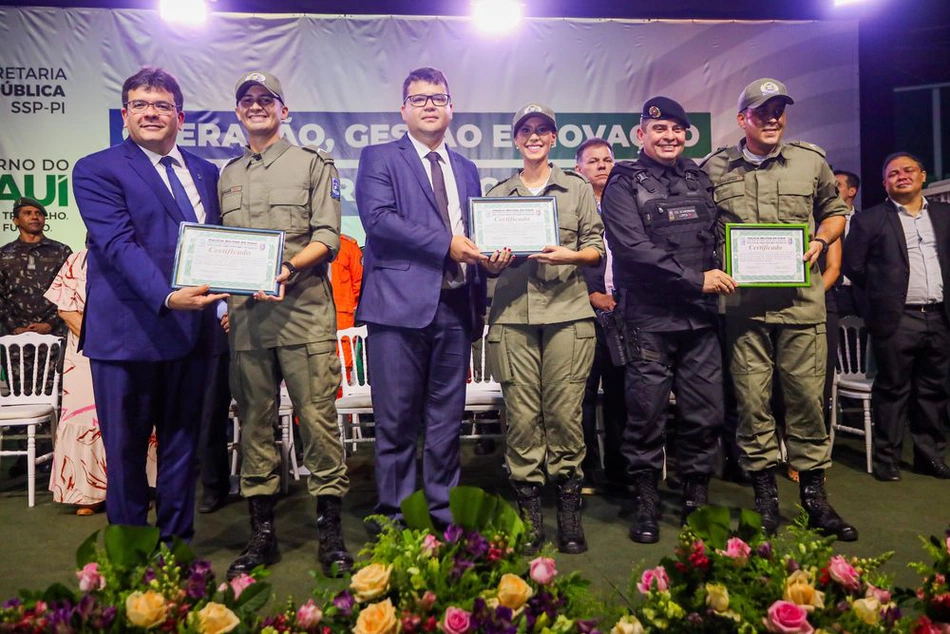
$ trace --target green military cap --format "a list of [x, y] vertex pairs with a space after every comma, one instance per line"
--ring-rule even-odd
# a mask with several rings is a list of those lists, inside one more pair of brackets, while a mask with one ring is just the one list
[[770, 78], [762, 78], [752, 82], [746, 86], [740, 95], [738, 101], [738, 112], [742, 112], [749, 108], [756, 108], [773, 98], [780, 97], [788, 104], [793, 104], [794, 102], [783, 82]]
[[13, 211], [13, 215], [16, 216], [21, 208], [28, 207], [33, 207], [37, 209], [46, 217], [47, 213], [45, 206], [35, 199], [29, 197], [23, 196], [14, 201]]
[[532, 116], [537, 116], [547, 121], [550, 125], [556, 129], [556, 120], [554, 111], [548, 106], [537, 103], [529, 103], [518, 110], [514, 113], [512, 121], [512, 132], [517, 134], [517, 130], [526, 119]]
[[235, 96], [236, 102], [240, 100], [251, 86], [255, 85], [259, 85], [263, 87], [279, 100], [286, 105], [286, 101], [284, 100], [282, 87], [279, 80], [271, 73], [263, 71], [251, 71], [241, 76], [237, 81], [235, 87]]

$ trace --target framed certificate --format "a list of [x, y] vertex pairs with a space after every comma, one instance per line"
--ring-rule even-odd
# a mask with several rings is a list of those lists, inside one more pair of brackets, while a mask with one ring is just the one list
[[808, 224], [728, 223], [726, 227], [725, 246], [725, 260], [726, 270], [741, 287], [805, 287], [810, 285], [810, 266], [802, 258], [808, 243]]
[[279, 288], [276, 278], [279, 274], [283, 259], [284, 231], [215, 226], [196, 223], [181, 223], [171, 284], [175, 288], [208, 284], [213, 292], [223, 292], [241, 295], [251, 295], [261, 290], [270, 295], [277, 295]]
[[469, 224], [472, 239], [483, 254], [491, 255], [494, 251], [509, 248], [514, 255], [528, 255], [541, 252], [545, 246], [560, 244], [556, 199], [552, 197], [502, 197], [496, 198], [481, 197], [469, 199]]

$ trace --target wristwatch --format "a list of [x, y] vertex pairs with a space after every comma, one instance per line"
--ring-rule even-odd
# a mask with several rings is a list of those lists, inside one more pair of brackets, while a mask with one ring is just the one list
[[820, 242], [823, 246], [822, 251], [826, 252], [829, 246], [828, 242], [825, 240], [819, 237], [816, 236], [812, 238], [812, 241], [816, 241]]
[[282, 263], [282, 267], [287, 267], [290, 274], [284, 283], [287, 284], [291, 283], [297, 276], [299, 272], [299, 269], [293, 265], [290, 261], [286, 261]]

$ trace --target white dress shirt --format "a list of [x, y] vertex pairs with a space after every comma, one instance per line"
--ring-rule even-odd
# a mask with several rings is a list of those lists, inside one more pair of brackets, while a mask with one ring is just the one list
[[[174, 161], [173, 168], [184, 188], [195, 211], [199, 223], [206, 223], [206, 214], [198, 191], [190, 172], [185, 165], [183, 157], [176, 144], [168, 154]], [[164, 157], [143, 147], [139, 146], [149, 159], [164, 184], [172, 193], [165, 166], [159, 162]]]

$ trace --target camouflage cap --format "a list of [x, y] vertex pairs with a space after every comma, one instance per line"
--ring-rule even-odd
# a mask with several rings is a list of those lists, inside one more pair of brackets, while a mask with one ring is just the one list
[[750, 108], [756, 108], [773, 98], [780, 97], [788, 104], [793, 104], [794, 102], [783, 82], [770, 78], [762, 78], [749, 83], [740, 95], [738, 101], [738, 113]]
[[19, 198], [14, 202], [13, 211], [13, 215], [16, 216], [21, 208], [28, 207], [32, 207], [37, 208], [45, 217], [47, 213], [45, 206], [35, 199], [24, 196]]
[[548, 106], [537, 103], [531, 103], [522, 107], [514, 113], [512, 121], [512, 133], [516, 134], [519, 127], [526, 119], [532, 116], [537, 116], [547, 121], [550, 125], [556, 129], [556, 119], [554, 111]]
[[237, 81], [235, 87], [235, 96], [236, 102], [240, 100], [251, 86], [255, 85], [259, 85], [263, 87], [284, 104], [286, 105], [286, 101], [284, 100], [282, 87], [279, 80], [272, 74], [264, 71], [252, 71], [241, 76]]

